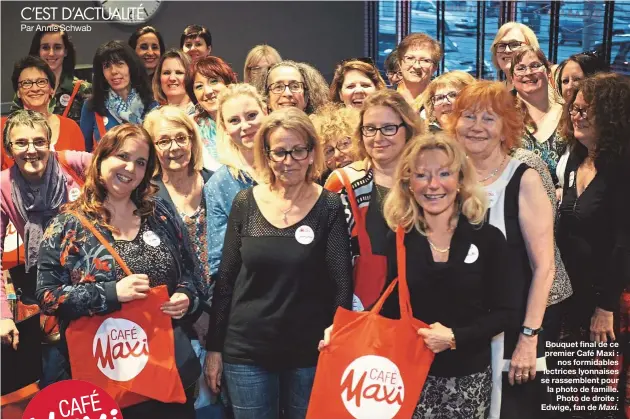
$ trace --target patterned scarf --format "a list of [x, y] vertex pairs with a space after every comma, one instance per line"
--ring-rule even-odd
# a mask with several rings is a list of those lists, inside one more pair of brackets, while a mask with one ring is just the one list
[[121, 97], [112, 90], [109, 90], [105, 103], [107, 109], [116, 120], [120, 123], [128, 122], [138, 124], [142, 123], [144, 112], [144, 104], [136, 91], [132, 88], [130, 91], [126, 100]]

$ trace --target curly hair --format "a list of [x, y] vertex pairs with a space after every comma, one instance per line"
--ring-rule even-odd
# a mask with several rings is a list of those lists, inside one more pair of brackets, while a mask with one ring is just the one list
[[580, 84], [564, 107], [560, 130], [562, 135], [568, 142], [569, 146], [573, 148], [582, 162], [587, 156], [589, 151], [575, 138], [571, 116], [569, 112], [575, 101], [577, 94], [581, 92], [588, 106], [588, 119], [594, 123], [597, 135], [597, 144], [594, 153], [594, 159], [595, 167], [599, 170], [603, 168], [612, 160], [619, 158], [628, 146], [628, 135], [630, 128], [630, 82], [626, 76], [614, 73], [600, 73], [586, 79]]
[[62, 75], [72, 76], [73, 74], [76, 62], [76, 54], [74, 46], [67, 32], [58, 24], [50, 24], [35, 32], [30, 46], [29, 55], [40, 57], [41, 40], [44, 35], [54, 33], [60, 33], [66, 54], [62, 63]]
[[434, 112], [434, 106], [431, 98], [434, 96], [438, 89], [449, 87], [451, 87], [459, 91], [460, 90], [476, 81], [473, 76], [466, 72], [458, 70], [454, 70], [443, 74], [431, 81], [426, 90], [422, 94], [424, 107], [426, 111], [426, 123], [428, 124], [435, 121]]
[[161, 105], [165, 105], [168, 104], [168, 99], [166, 96], [162, 87], [161, 79], [161, 75], [164, 63], [167, 59], [178, 59], [184, 69], [184, 87], [188, 96], [190, 96], [187, 89], [187, 86], [192, 85], [193, 76], [192, 67], [193, 67], [191, 58], [181, 50], [177, 49], [170, 49], [160, 57], [158, 64], [156, 67], [152, 81], [152, 89], [155, 100]]
[[332, 82], [330, 86], [330, 93], [329, 97], [332, 102], [338, 103], [342, 103], [341, 92], [346, 74], [351, 71], [358, 71], [364, 74], [374, 85], [377, 90], [385, 89], [386, 85], [377, 68], [372, 64], [358, 60], [350, 60], [341, 64], [336, 68]]
[[436, 132], [414, 137], [407, 145], [403, 151], [396, 169], [395, 184], [385, 200], [383, 212], [388, 225], [394, 232], [399, 225], [408, 233], [414, 226], [420, 234], [426, 235], [428, 227], [423, 211], [410, 189], [410, 179], [416, 171], [417, 160], [423, 152], [430, 150], [440, 150], [446, 153], [450, 171], [458, 174], [459, 189], [456, 200], [457, 209], [453, 214], [452, 222], [456, 222], [459, 212], [463, 214], [472, 225], [479, 225], [483, 223], [487, 209], [487, 195], [477, 182], [472, 164], [470, 164], [462, 147], [454, 138], [442, 132]]
[[262, 93], [267, 104], [269, 103], [269, 88], [268, 84], [269, 76], [275, 68], [284, 67], [290, 67], [296, 69], [300, 74], [305, 85], [304, 92], [304, 98], [306, 102], [306, 107], [303, 111], [308, 115], [314, 113], [322, 106], [329, 102], [329, 87], [326, 81], [319, 71], [310, 65], [305, 63], [290, 61], [292, 60], [284, 60], [269, 68], [268, 72], [264, 75], [262, 86], [264, 90]]
[[[344, 137], [353, 138], [359, 124], [359, 111], [353, 108], [349, 108], [337, 103], [330, 103], [320, 108], [315, 114], [309, 116], [314, 125], [324, 147], [328, 144], [336, 142]], [[345, 154], [351, 155], [355, 160], [362, 160], [365, 156], [361, 154], [354, 139], [353, 142], [353, 148]]]
[[515, 105], [515, 98], [507, 89], [504, 83], [500, 82], [483, 80], [479, 80], [474, 83], [463, 88], [460, 92], [454, 104], [452, 113], [448, 116], [443, 128], [451, 135], [456, 137], [456, 126], [458, 121], [462, 116], [465, 111], [476, 111], [481, 109], [490, 110], [502, 119], [502, 131], [501, 135], [504, 140], [501, 145], [504, 152], [508, 153], [512, 149], [520, 146], [524, 129], [523, 116], [521, 112]]
[[101, 177], [101, 165], [104, 160], [113, 155], [121, 148], [126, 140], [132, 138], [139, 138], [146, 142], [149, 147], [149, 155], [144, 176], [141, 182], [132, 194], [131, 198], [138, 208], [133, 213], [142, 218], [153, 214], [155, 205], [153, 198], [159, 189], [151, 181], [158, 163], [155, 148], [148, 132], [140, 125], [125, 123], [112, 128], [102, 137], [93, 153], [93, 159], [88, 169], [82, 193], [78, 199], [65, 205], [63, 211], [76, 211], [84, 214], [90, 218], [94, 223], [114, 233], [119, 231], [111, 224], [111, 214], [104, 204], [108, 193], [104, 182]]

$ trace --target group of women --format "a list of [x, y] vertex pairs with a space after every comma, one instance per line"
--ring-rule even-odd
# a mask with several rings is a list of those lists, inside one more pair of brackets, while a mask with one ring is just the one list
[[[12, 281], [35, 295], [44, 314], [57, 318], [61, 337], [75, 319], [113, 313], [162, 284], [171, 297], [160, 308], [173, 321], [177, 365], [186, 396], [185, 404], [145, 401], [123, 409], [124, 417], [211, 417], [213, 407], [233, 418], [305, 418], [319, 354], [336, 336], [330, 327], [336, 308], [369, 309], [398, 274], [394, 230], [403, 228], [411, 306], [414, 316], [431, 326], [418, 331], [418, 340], [436, 354], [413, 418], [543, 418], [540, 407], [551, 394], [541, 380], [542, 372], [557, 360], [545, 358], [545, 342], [565, 340], [608, 341], [618, 339], [628, 317], [622, 293], [630, 278], [630, 227], [623, 181], [630, 175], [630, 81], [608, 72], [598, 56], [578, 53], [555, 68], [546, 58], [530, 28], [514, 22], [501, 26], [492, 45], [494, 64], [507, 81], [480, 81], [458, 70], [432, 78], [442, 55], [439, 43], [423, 33], [407, 35], [388, 62], [386, 74], [395, 89], [389, 89], [371, 59], [349, 59], [338, 64], [331, 85], [309, 64], [282, 59], [274, 48], [260, 44], [248, 53], [241, 84], [231, 66], [212, 53], [212, 36], [204, 26], [190, 25], [182, 34], [179, 49], [166, 50], [161, 34], [153, 27], [138, 28], [127, 43], [111, 40], [96, 49], [92, 84], [71, 78], [75, 52], [66, 33], [59, 29], [36, 34], [30, 56], [17, 63], [13, 76], [17, 108], [3, 123], [1, 243], [11, 222], [25, 242], [24, 278], [11, 272]], [[44, 345], [41, 387], [71, 376], [67, 343], [62, 339]], [[17, 347], [20, 339], [2, 286], [2, 342]], [[382, 314], [393, 319], [400, 316], [396, 292], [386, 300]], [[113, 253], [120, 255], [127, 268], [115, 261]]]

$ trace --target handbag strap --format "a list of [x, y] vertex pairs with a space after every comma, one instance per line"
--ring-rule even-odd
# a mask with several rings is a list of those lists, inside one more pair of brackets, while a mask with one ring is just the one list
[[75, 211], [70, 211], [69, 213], [77, 218], [81, 223], [85, 227], [91, 231], [92, 233], [99, 241], [110, 253], [114, 258], [123, 271], [127, 276], [132, 275], [131, 271], [127, 265], [118, 253], [104, 237], [95, 227], [92, 223], [91, 223], [82, 215]]
[[106, 132], [106, 130], [103, 118], [99, 113], [95, 111], [94, 114], [95, 114], [95, 118], [100, 138], [99, 137], [99, 142], [101, 138], [102, 139]]
[[412, 314], [409, 290], [408, 291], [406, 264], [406, 250], [404, 242], [405, 232], [402, 227], [398, 227], [396, 231], [396, 245], [398, 272], [398, 277], [394, 279], [374, 305], [370, 311], [378, 314], [381, 310], [386, 300], [393, 291], [396, 285], [398, 285], [399, 293], [399, 301], [401, 316], [401, 318], [412, 319]]
[[68, 114], [72, 105], [73, 101], [81, 86], [83, 82], [82, 80], [78, 80], [74, 85], [74, 87], [68, 102], [64, 111], [62, 115], [63, 117], [67, 117]]

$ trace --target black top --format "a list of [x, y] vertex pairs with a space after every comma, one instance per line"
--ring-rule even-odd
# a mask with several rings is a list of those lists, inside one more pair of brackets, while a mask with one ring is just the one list
[[574, 298], [579, 299], [584, 309], [592, 311], [596, 306], [609, 311], [616, 311], [619, 305], [619, 298], [623, 287], [627, 285], [630, 272], [628, 265], [628, 255], [630, 251], [630, 234], [628, 226], [628, 205], [622, 201], [628, 199], [628, 180], [630, 176], [627, 163], [623, 165], [614, 162], [598, 169], [597, 174], [578, 199], [577, 192], [577, 170], [582, 160], [572, 151], [567, 162], [562, 202], [559, 208], [559, 217], [556, 240], [574, 290]]
[[230, 363], [259, 365], [270, 369], [308, 367], [315, 366], [318, 358], [317, 347], [326, 327], [330, 326], [337, 307], [351, 308], [352, 292], [352, 272], [348, 232], [341, 201], [337, 194], [324, 190], [314, 206], [303, 220], [287, 228], [276, 228], [265, 219], [254, 198], [253, 188], [240, 191], [235, 197], [228, 222], [220, 267], [213, 297], [207, 349], [223, 353], [223, 360]]
[[390, 189], [373, 183], [372, 193], [369, 205], [366, 214], [365, 225], [372, 249], [372, 253], [376, 255], [386, 256], [387, 252], [386, 237], [391, 230], [384, 219], [383, 210], [384, 201]]
[[[511, 263], [505, 238], [497, 228], [485, 222], [481, 227], [471, 225], [464, 216], [460, 216], [459, 222], [451, 240], [449, 259], [446, 263], [435, 263], [427, 238], [414, 229], [405, 236], [408, 280], [413, 316], [429, 325], [436, 322], [452, 329], [456, 339], [456, 349], [444, 351], [436, 355], [429, 374], [433, 376], [444, 377], [462, 376], [484, 371], [491, 363], [490, 343], [493, 336], [518, 323], [519, 291], [514, 289], [513, 282], [520, 273]], [[388, 238], [390, 252], [388, 256], [388, 283], [397, 276], [397, 268], [394, 232]], [[400, 318], [398, 294], [396, 289], [384, 304], [383, 315], [392, 318]]]

